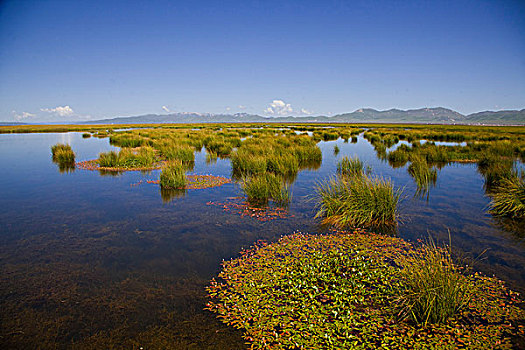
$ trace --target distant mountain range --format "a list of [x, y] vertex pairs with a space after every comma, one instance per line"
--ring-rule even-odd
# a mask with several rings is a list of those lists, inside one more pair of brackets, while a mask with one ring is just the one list
[[488, 111], [464, 115], [452, 110], [440, 107], [434, 108], [425, 108], [410, 110], [393, 109], [382, 111], [368, 108], [360, 109], [350, 113], [339, 114], [331, 117], [326, 116], [276, 117], [265, 117], [257, 115], [243, 113], [231, 114], [174, 113], [163, 115], [152, 114], [137, 116], [121, 117], [85, 122], [87, 124], [122, 124], [177, 123], [205, 123], [268, 122], [282, 123], [283, 122], [312, 123], [316, 122], [327, 123], [333, 122], [338, 123], [419, 123], [452, 124], [486, 124], [509, 125], [525, 125], [525, 109], [519, 110]]
[[265, 117], [258, 115], [244, 113], [228, 114], [193, 113], [184, 112], [160, 115], [154, 114], [113, 118], [79, 122], [80, 121], [38, 123], [0, 122], [1, 125], [46, 124], [141, 124], [164, 123], [284, 123], [290, 122], [295, 123], [404, 123], [441, 124], [490, 125], [525, 125], [525, 109], [517, 110], [488, 111], [464, 115], [450, 109], [439, 107], [408, 110], [391, 109], [383, 111], [367, 108], [359, 109], [353, 112], [329, 116], [305, 116], [295, 117], [291, 116], [281, 117]]

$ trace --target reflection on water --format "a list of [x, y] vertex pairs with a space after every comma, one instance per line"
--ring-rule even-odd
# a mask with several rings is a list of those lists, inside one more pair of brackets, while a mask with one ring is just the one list
[[[374, 147], [361, 137], [354, 144], [341, 141], [320, 142], [324, 160], [301, 171], [290, 186], [293, 196], [286, 216], [266, 221], [225, 211], [223, 207], [206, 204], [226, 202], [243, 194], [238, 184], [233, 183], [214, 188], [181, 192], [163, 191], [156, 185], [131, 186], [141, 181], [158, 179], [160, 171], [115, 173], [101, 173], [82, 170], [61, 174], [50, 160], [50, 146], [59, 142], [70, 143], [79, 161], [96, 158], [98, 153], [116, 149], [105, 139], [92, 138], [82, 139], [81, 133], [55, 134], [0, 135], [0, 155], [4, 169], [0, 176], [2, 187], [0, 222], [1, 261], [0, 306], [1, 338], [8, 348], [139, 348], [209, 348], [240, 349], [244, 346], [239, 332], [222, 325], [213, 315], [203, 310], [206, 301], [204, 287], [219, 271], [221, 260], [237, 256], [240, 249], [260, 240], [272, 241], [295, 231], [318, 232], [323, 230], [313, 218], [315, 211], [311, 198], [315, 184], [335, 174], [337, 161], [346, 156], [357, 156], [372, 168], [373, 174], [391, 178], [395, 185], [404, 188], [405, 194], [401, 207], [402, 221], [398, 228], [398, 235], [412, 241], [430, 236], [439, 241], [447, 241], [450, 229], [453, 247], [475, 257], [488, 248], [477, 268], [488, 274], [494, 273], [518, 290], [525, 291], [525, 249], [523, 227], [507, 220], [494, 220], [486, 211], [489, 200], [484, 191], [484, 180], [476, 164], [453, 164], [441, 168], [434, 186], [428, 186], [428, 198], [413, 197], [419, 188], [408, 173], [407, 163], [393, 169], [386, 160], [377, 157]], [[228, 159], [207, 159], [207, 151], [196, 154], [194, 173], [231, 177], [231, 167]], [[338, 145], [340, 152], [334, 156], [334, 145]]]

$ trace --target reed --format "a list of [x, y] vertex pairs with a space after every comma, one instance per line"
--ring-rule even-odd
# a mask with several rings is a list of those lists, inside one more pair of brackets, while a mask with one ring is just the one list
[[363, 174], [362, 176], [344, 177], [333, 178], [316, 186], [316, 199], [318, 211], [314, 217], [321, 218], [323, 223], [339, 228], [360, 227], [369, 227], [378, 228], [395, 226], [398, 215], [398, 205], [402, 191], [400, 190], [395, 190], [391, 181], [381, 178], [373, 178]]
[[[340, 153], [340, 149], [339, 149], [338, 145], [334, 145], [333, 152], [335, 156], [336, 154], [336, 156]], [[348, 140], [347, 138], [344, 140]]]
[[91, 137], [91, 133], [83, 133], [82, 136], [82, 138], [90, 138]]
[[166, 189], [180, 189], [185, 187], [187, 182], [185, 172], [185, 167], [181, 160], [174, 160], [166, 163], [162, 169], [160, 176], [160, 184], [161, 188]]

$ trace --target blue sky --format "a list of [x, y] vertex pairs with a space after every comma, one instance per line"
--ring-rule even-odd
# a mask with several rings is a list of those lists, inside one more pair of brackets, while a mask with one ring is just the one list
[[263, 115], [333, 114], [353, 111], [362, 107], [381, 109], [443, 106], [466, 114], [483, 110], [520, 109], [525, 108], [525, 1], [236, 1], [41, 1], [3, 1], [0, 6], [0, 120], [41, 121], [77, 120], [168, 112], [252, 113]]

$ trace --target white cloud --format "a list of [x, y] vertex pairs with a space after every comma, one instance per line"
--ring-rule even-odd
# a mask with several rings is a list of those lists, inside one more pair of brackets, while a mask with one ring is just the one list
[[37, 116], [36, 115], [28, 112], [24, 112], [20, 113], [20, 114], [15, 111], [12, 111], [16, 120], [21, 120], [33, 117]]
[[66, 116], [70, 116], [74, 114], [74, 112], [72, 108], [70, 106], [66, 105], [67, 106], [58, 106], [55, 108], [42, 108], [40, 109], [41, 111], [50, 113], [55, 114], [62, 117]]
[[273, 100], [271, 104], [263, 111], [267, 114], [284, 116], [293, 113], [293, 109], [290, 104], [285, 103], [283, 100]]
[[164, 111], [169, 113], [170, 111], [170, 109], [166, 106], [163, 105], [162, 108]]
[[306, 115], [310, 115], [313, 114], [313, 111], [308, 110], [304, 108], [303, 108], [300, 110], [300, 114]]
[[238, 105], [238, 109], [243, 110], [247, 108], [246, 106], [242, 105]]
[[231, 109], [231, 107], [226, 107], [226, 111], [230, 111]]

